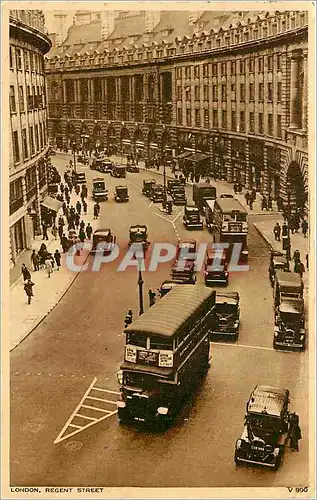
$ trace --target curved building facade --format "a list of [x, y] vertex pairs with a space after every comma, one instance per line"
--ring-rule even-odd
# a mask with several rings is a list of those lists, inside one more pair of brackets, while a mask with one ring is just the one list
[[176, 156], [184, 151], [201, 152], [209, 158], [208, 167], [210, 172], [231, 182], [239, 181], [247, 188], [255, 187], [259, 192], [271, 194], [275, 200], [279, 195], [290, 204], [305, 206], [308, 198], [307, 110], [307, 81], [308, 15], [307, 11], [231, 12], [209, 11], [204, 12], [167, 11], [131, 13], [106, 12], [101, 14], [101, 19], [83, 26], [72, 26], [64, 43], [49, 53], [46, 64], [49, 106], [49, 133], [59, 147], [74, 145], [86, 148], [104, 147], [121, 152], [137, 151], [145, 157], [162, 156], [169, 147]]
[[50, 50], [51, 44], [44, 31], [44, 16], [42, 12], [37, 10], [11, 10], [9, 20], [9, 71], [10, 129], [10, 152], [9, 169], [10, 191], [9, 207], [10, 219], [10, 261], [12, 265], [23, 250], [31, 247], [34, 237], [41, 233], [41, 213], [40, 204], [47, 188], [46, 161], [45, 157], [48, 147], [46, 90], [44, 68], [44, 54]]

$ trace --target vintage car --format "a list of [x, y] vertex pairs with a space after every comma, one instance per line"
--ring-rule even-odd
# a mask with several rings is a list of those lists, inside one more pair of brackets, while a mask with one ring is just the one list
[[289, 298], [287, 299], [283, 299], [275, 311], [275, 322], [273, 344], [274, 349], [303, 350], [305, 349], [306, 336], [305, 333], [305, 324], [304, 301], [302, 298]]
[[172, 195], [173, 190], [178, 187], [184, 185], [177, 179], [168, 179], [167, 182], [167, 193], [171, 195]]
[[269, 274], [269, 278], [272, 286], [274, 286], [276, 271], [279, 270], [287, 272], [290, 271], [289, 266], [289, 262], [287, 258], [285, 253], [278, 251], [273, 250], [275, 251], [271, 251], [270, 260], [269, 271], [268, 269]]
[[102, 252], [105, 256], [111, 252], [113, 246], [116, 242], [116, 237], [109, 228], [102, 228], [97, 230], [93, 232], [92, 247], [91, 253]]
[[206, 253], [204, 271], [205, 282], [206, 286], [214, 285], [215, 283], [219, 284], [228, 285], [229, 280], [228, 263], [226, 254], [223, 254], [221, 257], [217, 255], [217, 251], [213, 248], [209, 248]]
[[234, 459], [236, 464], [248, 463], [266, 466], [271, 468], [276, 471], [280, 466], [286, 444], [289, 436], [290, 424], [290, 417], [288, 409], [289, 401], [289, 390], [268, 386], [264, 386], [257, 385], [251, 394], [246, 406], [246, 411], [244, 429], [240, 438], [236, 441]]
[[274, 303], [275, 307], [279, 306], [281, 302], [290, 298], [303, 298], [303, 289], [304, 287], [302, 279], [298, 273], [291, 272], [287, 272], [278, 270], [276, 273], [274, 285]]
[[115, 186], [114, 197], [115, 201], [118, 202], [128, 202], [129, 200], [128, 186], [119, 185], [117, 186]]
[[203, 222], [201, 219], [199, 209], [194, 205], [187, 205], [184, 210], [183, 223], [187, 230], [188, 229], [203, 229]]
[[108, 199], [108, 191], [106, 187], [105, 180], [102, 178], [94, 178], [93, 181], [93, 187], [92, 191], [93, 199], [96, 201], [103, 201]]
[[150, 198], [153, 202], [154, 203], [159, 203], [164, 201], [165, 197], [164, 190], [164, 186], [159, 184], [154, 184], [156, 185], [153, 185], [151, 193]]
[[148, 179], [150, 180], [144, 180], [143, 183], [143, 187], [142, 192], [145, 196], [150, 197], [151, 195], [153, 186], [156, 184], [156, 180], [152, 179]]
[[84, 172], [80, 172], [76, 174], [76, 183], [79, 184], [86, 184], [86, 176]]
[[132, 225], [134, 226], [130, 226], [129, 234], [130, 238], [129, 241], [129, 247], [133, 244], [141, 244], [143, 249], [145, 251], [150, 244], [148, 240], [147, 226], [145, 225]]
[[132, 164], [128, 164], [126, 167], [126, 171], [132, 173], [136, 173], [140, 172], [140, 168], [137, 166]]
[[112, 168], [111, 172], [111, 176], [118, 178], [125, 178], [126, 176], [126, 166], [122, 165], [116, 165]]
[[113, 164], [110, 160], [106, 159], [102, 159], [98, 158], [100, 159], [94, 159], [90, 166], [90, 169], [99, 171], [105, 173], [109, 173], [111, 172], [113, 168]]
[[180, 283], [187, 283], [194, 284], [196, 281], [195, 258], [196, 256], [196, 243], [195, 239], [190, 241], [179, 241], [177, 247], [175, 260], [171, 270], [171, 276], [173, 281], [177, 281]]
[[237, 339], [239, 334], [240, 320], [240, 305], [239, 307], [240, 299], [238, 292], [230, 292], [226, 293], [216, 293], [216, 322], [215, 329], [210, 333], [213, 335], [220, 336], [224, 336], [232, 338]]
[[85, 165], [89, 164], [89, 160], [87, 156], [82, 155], [78, 155], [77, 158], [78, 163], [81, 163]]
[[187, 201], [186, 193], [185, 190], [185, 186], [181, 185], [182, 186], [175, 186], [172, 191], [171, 195], [172, 199], [174, 205], [186, 205]]

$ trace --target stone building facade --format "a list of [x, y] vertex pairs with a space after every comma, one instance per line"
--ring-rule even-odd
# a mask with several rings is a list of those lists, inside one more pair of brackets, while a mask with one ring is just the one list
[[[230, 182], [239, 181], [248, 188], [255, 187], [258, 191], [288, 199], [290, 204], [306, 206], [308, 194], [307, 114], [307, 89], [308, 15], [307, 11], [231, 12], [207, 11], [202, 13], [168, 11], [151, 16], [149, 12], [142, 12], [137, 15], [103, 13], [101, 20], [85, 26], [85, 34], [76, 27], [70, 28], [67, 39], [58, 49], [49, 53], [46, 66], [49, 96], [49, 133], [59, 146], [76, 142], [77, 147], [108, 147], [121, 151], [138, 151], [146, 157], [164, 153], [168, 147], [177, 155], [185, 150], [205, 153], [209, 158], [209, 169]], [[103, 29], [111, 16], [112, 32]]]
[[12, 10], [9, 16], [9, 80], [10, 126], [9, 171], [10, 190], [9, 195], [10, 235], [10, 264], [13, 265], [21, 252], [25, 249], [31, 247], [35, 236], [41, 232], [41, 213], [40, 204], [47, 188], [46, 158], [48, 139], [46, 89], [44, 69], [44, 54], [50, 50], [51, 44], [45, 33], [43, 12], [36, 10]]

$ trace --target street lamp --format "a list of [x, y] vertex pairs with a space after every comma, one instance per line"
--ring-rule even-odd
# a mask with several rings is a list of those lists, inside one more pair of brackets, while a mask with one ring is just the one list
[[141, 268], [142, 258], [139, 257], [137, 260], [138, 264], [138, 276], [139, 296], [139, 315], [141, 315], [144, 313], [143, 296], [143, 286], [144, 282], [142, 276], [142, 272]]

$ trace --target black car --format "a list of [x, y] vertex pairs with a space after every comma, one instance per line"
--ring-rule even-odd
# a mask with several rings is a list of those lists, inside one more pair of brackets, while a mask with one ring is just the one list
[[116, 242], [116, 237], [109, 228], [102, 228], [97, 230], [93, 232], [92, 247], [91, 253], [102, 252], [106, 255], [106, 254], [110, 253], [113, 246]]
[[89, 164], [89, 160], [86, 156], [80, 155], [78, 155], [77, 158], [78, 163], [81, 163], [85, 165]]
[[125, 202], [129, 201], [129, 198], [128, 187], [126, 186], [119, 185], [115, 187], [114, 198], [116, 202]]
[[113, 177], [120, 178], [125, 178], [126, 176], [126, 166], [122, 165], [116, 165], [112, 168], [111, 173], [111, 174]]
[[202, 222], [199, 210], [195, 205], [187, 205], [184, 210], [183, 223], [185, 225], [186, 229], [198, 229], [202, 230], [203, 228], [203, 222]]
[[142, 246], [145, 251], [150, 244], [148, 240], [148, 236], [147, 227], [146, 225], [132, 225], [134, 226], [130, 226], [129, 235], [130, 236], [129, 241], [129, 247], [133, 244], [138, 244], [142, 245]]
[[278, 251], [271, 251], [270, 259], [270, 263], [268, 273], [269, 271], [269, 278], [272, 286], [274, 286], [274, 283], [277, 269], [278, 270], [287, 272], [290, 271], [289, 264], [289, 262], [285, 253]]
[[135, 165], [127, 165], [126, 170], [128, 172], [132, 173], [136, 173], [140, 172], [140, 168]]
[[209, 248], [206, 253], [204, 271], [205, 282], [206, 286], [213, 286], [216, 284], [221, 284], [227, 286], [229, 281], [228, 263], [226, 256], [219, 258], [214, 248]]
[[153, 186], [156, 184], [156, 180], [154, 179], [148, 179], [143, 181], [143, 185], [142, 192], [145, 196], [150, 197], [151, 195]]
[[173, 188], [171, 196], [172, 196], [172, 200], [174, 205], [182, 205], [180, 206], [186, 205], [187, 201], [186, 195], [185, 188], [182, 184], [181, 186], [176, 186]]
[[162, 185], [156, 184], [152, 187], [152, 190], [150, 198], [154, 203], [164, 202], [164, 188]]
[[172, 195], [173, 190], [178, 187], [184, 185], [177, 179], [168, 179], [167, 182], [167, 193], [171, 195]]
[[274, 349], [278, 349], [295, 350], [299, 351], [304, 350], [306, 341], [305, 326], [304, 299], [300, 298], [288, 298], [282, 300], [279, 306], [276, 307], [275, 314], [275, 323], [273, 345]]
[[216, 336], [227, 337], [237, 339], [239, 334], [240, 320], [240, 298], [238, 292], [218, 293], [217, 291], [216, 298], [216, 320], [215, 329], [211, 333]]
[[263, 385], [257, 385], [251, 394], [246, 406], [246, 411], [244, 428], [241, 437], [236, 441], [234, 459], [236, 464], [248, 463], [265, 466], [277, 470], [280, 466], [286, 444], [289, 436], [290, 426], [290, 418], [288, 409], [289, 401], [289, 390]]

